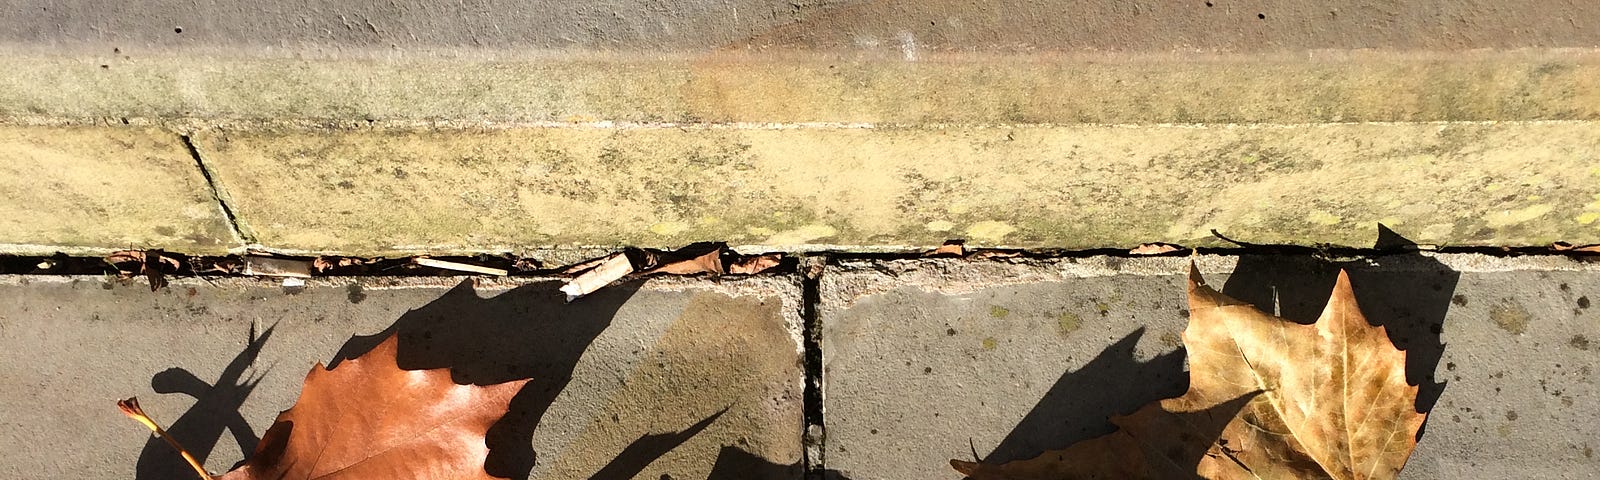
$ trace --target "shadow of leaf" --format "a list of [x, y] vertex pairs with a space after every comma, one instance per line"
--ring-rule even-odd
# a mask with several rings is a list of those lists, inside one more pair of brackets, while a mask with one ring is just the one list
[[[786, 464], [779, 464], [760, 456], [731, 445], [725, 445], [720, 449], [713, 467], [706, 480], [787, 480], [801, 478], [805, 469], [800, 463]], [[823, 480], [850, 480], [850, 477], [839, 471], [830, 469], [819, 472]]]
[[531, 379], [510, 402], [508, 413], [489, 430], [486, 441], [490, 449], [485, 468], [490, 475], [506, 478], [527, 478], [538, 458], [530, 440], [542, 417], [572, 378], [572, 373], [584, 351], [610, 325], [618, 309], [638, 290], [639, 281], [611, 286], [569, 304], [556, 281], [524, 285], [487, 298], [480, 297], [466, 280], [432, 302], [402, 315], [391, 327], [375, 335], [352, 337], [334, 358], [333, 365], [369, 351], [391, 333], [399, 334], [399, 367], [406, 369], [450, 368], [456, 383], [486, 385], [521, 379]]
[[1188, 387], [1188, 378], [1184, 368], [1185, 357], [1182, 350], [1165, 353], [1143, 363], [1134, 359], [1134, 348], [1146, 330], [1140, 327], [1104, 350], [1090, 362], [1079, 369], [1063, 373], [1051, 388], [986, 458], [985, 462], [998, 463], [1033, 458], [1048, 450], [1056, 450], [1081, 441], [1111, 433], [1115, 428], [1109, 421], [1110, 417], [1129, 413], [1150, 402], [1182, 395]]
[[[238, 410], [250, 395], [265, 372], [246, 379], [245, 374], [252, 367], [262, 348], [273, 334], [276, 324], [257, 335], [252, 330], [250, 343], [228, 363], [216, 381], [208, 383], [186, 369], [174, 367], [155, 374], [151, 379], [152, 390], [161, 394], [180, 393], [195, 398], [196, 402], [167, 428], [167, 432], [188, 448], [193, 456], [202, 463], [210, 456], [225, 430], [231, 433], [243, 457], [255, 451], [260, 439]], [[194, 475], [193, 470], [167, 443], [152, 435], [141, 451], [136, 468], [136, 478], [143, 480], [181, 478]]]
[[589, 480], [629, 480], [644, 470], [648, 465], [699, 433], [729, 410], [725, 408], [679, 432], [663, 434], [647, 434], [634, 441], [604, 467], [591, 476]]
[[[527, 478], [537, 458], [531, 446], [532, 433], [556, 397], [569, 382], [579, 358], [597, 336], [609, 326], [617, 310], [637, 291], [638, 282], [609, 287], [568, 305], [557, 281], [523, 285], [487, 298], [480, 297], [466, 280], [425, 305], [402, 315], [389, 327], [376, 335], [351, 337], [328, 364], [330, 368], [373, 349], [392, 333], [400, 336], [399, 366], [406, 369], [452, 368], [452, 379], [461, 384], [494, 384], [517, 379], [531, 379], [511, 401], [508, 413], [490, 429], [487, 440], [491, 452], [484, 468], [492, 475], [508, 478]], [[180, 392], [196, 397], [198, 402], [175, 421], [169, 431], [202, 461], [212, 452], [224, 429], [232, 431], [244, 457], [254, 453], [260, 441], [237, 410], [256, 385], [257, 379], [239, 381], [273, 331], [269, 327], [229, 364], [217, 382], [209, 385], [184, 369], [175, 368], [156, 374], [152, 386], [160, 393]], [[162, 440], [151, 438], [140, 455], [137, 478], [144, 480], [183, 478], [194, 473]]]
[[1185, 356], [1182, 350], [1165, 353], [1143, 363], [1134, 358], [1134, 348], [1146, 331], [1140, 327], [1105, 349], [1083, 367], [1065, 372], [1008, 435], [981, 461], [985, 464], [995, 465], [1038, 457], [1048, 451], [1064, 449], [1074, 444], [1113, 433], [1117, 428], [1109, 422], [1112, 416], [1129, 414], [1152, 402], [1181, 395], [1188, 389], [1188, 377], [1184, 369]]
[[707, 480], [783, 479], [800, 478], [803, 468], [799, 463], [787, 465], [772, 462], [758, 455], [747, 452], [734, 446], [725, 445], [720, 450]]

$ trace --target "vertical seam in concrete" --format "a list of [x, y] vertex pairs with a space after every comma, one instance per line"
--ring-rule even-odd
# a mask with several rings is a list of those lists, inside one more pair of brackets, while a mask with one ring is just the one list
[[236, 240], [242, 245], [254, 244], [255, 240], [252, 233], [237, 218], [228, 201], [228, 196], [204, 161], [202, 155], [189, 135], [179, 134], [180, 138], [195, 162], [210, 191], [211, 195], [218, 205]]
[[802, 309], [805, 382], [803, 396], [805, 446], [804, 450], [805, 478], [809, 480], [824, 480], [826, 475], [826, 436], [824, 418], [824, 377], [820, 311], [821, 295], [821, 276], [827, 263], [827, 256], [801, 258], [802, 290]]

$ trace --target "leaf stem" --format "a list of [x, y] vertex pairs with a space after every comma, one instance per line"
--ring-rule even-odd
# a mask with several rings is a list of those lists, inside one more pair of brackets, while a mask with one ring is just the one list
[[144, 425], [174, 448], [200, 476], [204, 480], [215, 480], [205, 469], [176, 439], [171, 436], [151, 418], [143, 412], [139, 405], [136, 396], [116, 402], [119, 408], [126, 416]]

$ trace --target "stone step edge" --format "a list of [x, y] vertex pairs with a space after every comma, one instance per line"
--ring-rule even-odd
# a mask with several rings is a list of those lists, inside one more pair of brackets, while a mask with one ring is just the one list
[[808, 123], [932, 124], [1303, 123], [1353, 121], [1520, 120], [1600, 119], [1600, 49], [1562, 48], [1450, 52], [1318, 50], [1264, 54], [1190, 53], [1037, 52], [1008, 54], [931, 52], [913, 61], [881, 53], [842, 51], [726, 51], [699, 53], [591, 52], [502, 53], [453, 56], [408, 55], [304, 57], [191, 53], [56, 56], [0, 49], [0, 118], [87, 123], [148, 119], [271, 124], [459, 121], [463, 122]]

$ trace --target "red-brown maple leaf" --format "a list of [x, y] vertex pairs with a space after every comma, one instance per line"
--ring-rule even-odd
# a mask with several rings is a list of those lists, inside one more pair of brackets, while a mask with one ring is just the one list
[[489, 427], [506, 413], [510, 401], [527, 379], [486, 386], [456, 385], [447, 369], [403, 370], [397, 366], [397, 336], [391, 336], [372, 351], [329, 370], [320, 363], [309, 372], [297, 405], [281, 413], [246, 464], [218, 478], [222, 480], [291, 479], [491, 479], [483, 468], [488, 449], [484, 439]]

